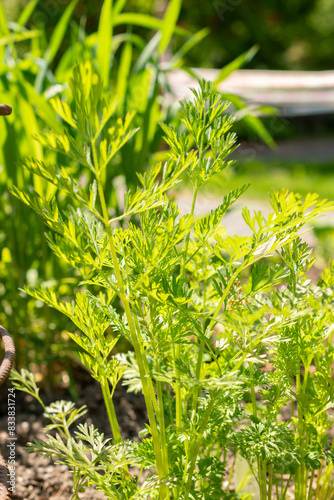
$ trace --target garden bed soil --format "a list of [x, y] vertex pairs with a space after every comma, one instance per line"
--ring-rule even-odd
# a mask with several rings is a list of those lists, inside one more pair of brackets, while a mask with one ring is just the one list
[[[31, 396], [16, 389], [16, 439], [15, 490], [12, 500], [71, 500], [73, 488], [72, 476], [67, 466], [54, 464], [48, 459], [43, 459], [34, 454], [29, 454], [25, 448], [27, 444], [35, 439], [46, 439], [42, 428], [50, 422], [43, 417], [43, 410], [37, 401]], [[138, 440], [138, 434], [145, 426], [147, 419], [145, 401], [141, 394], [126, 393], [126, 388], [119, 385], [115, 391], [113, 400], [123, 439]], [[77, 385], [79, 397], [75, 407], [87, 406], [87, 413], [81, 420], [89, 425], [93, 424], [107, 438], [112, 436], [99, 384], [91, 379], [87, 372], [76, 368], [75, 379], [79, 381]], [[8, 381], [1, 387], [0, 396], [0, 440], [1, 452], [6, 460], [8, 457], [8, 424], [7, 405], [8, 389], [12, 385]], [[56, 393], [45, 395], [42, 390], [40, 394], [46, 406], [58, 400], [71, 400], [69, 392], [60, 387]], [[80, 494], [80, 500], [106, 500], [102, 492], [96, 491], [93, 487]], [[289, 405], [281, 409], [281, 420], [289, 420], [291, 416], [291, 409]], [[228, 453], [228, 465], [227, 476], [233, 461], [233, 453]], [[290, 499], [294, 498], [293, 484], [288, 487], [288, 495]], [[334, 432], [333, 426], [330, 430], [329, 435], [332, 441]], [[269, 363], [265, 369], [271, 369]]]
[[[15, 453], [16, 457], [15, 474], [15, 491], [13, 495], [13, 500], [68, 500], [72, 498], [72, 477], [67, 466], [54, 464], [48, 459], [41, 459], [35, 454], [30, 454], [25, 450], [25, 446], [34, 439], [44, 439], [43, 426], [50, 422], [43, 417], [43, 412], [38, 402], [31, 396], [16, 389], [16, 442]], [[130, 394], [122, 387], [116, 389], [114, 396], [114, 401], [116, 412], [119, 417], [120, 428], [123, 439], [137, 439], [139, 431], [146, 425], [146, 411], [144, 399], [141, 395]], [[105, 437], [111, 437], [110, 426], [106, 415], [101, 391], [98, 383], [94, 383], [88, 378], [86, 382], [84, 373], [79, 390], [79, 400], [75, 406], [79, 407], [86, 404], [88, 411], [84, 418], [88, 425], [92, 424], [105, 434]], [[7, 398], [9, 382], [1, 387], [0, 402], [0, 436], [1, 452], [6, 460], [8, 457], [8, 433]], [[52, 402], [63, 399], [71, 399], [67, 391], [61, 390], [55, 394], [45, 395], [41, 394], [44, 403], [48, 405]], [[104, 493], [92, 490], [80, 494], [80, 500], [105, 500]]]

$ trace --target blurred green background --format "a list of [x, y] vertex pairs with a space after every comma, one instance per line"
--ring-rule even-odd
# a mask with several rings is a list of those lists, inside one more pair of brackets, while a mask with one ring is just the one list
[[[210, 28], [210, 36], [188, 55], [187, 62], [190, 66], [209, 67], [219, 68], [256, 44], [260, 45], [260, 50], [256, 58], [249, 64], [248, 68], [298, 70], [322, 70], [331, 69], [333, 64], [333, 47], [331, 41], [334, 34], [334, 3], [330, 0], [291, 0], [287, 2], [280, 0], [259, 0], [255, 2], [248, 0], [215, 0], [199, 3], [192, 0], [184, 0], [179, 18], [179, 25], [194, 32], [204, 28]], [[47, 0], [40, 1], [31, 20], [31, 24], [44, 26], [49, 33], [55, 27], [65, 6], [70, 2], [66, 0]], [[101, 2], [87, 2], [81, 0], [76, 7], [72, 22], [80, 24], [84, 21], [88, 33], [95, 31], [101, 8]], [[168, 3], [164, 0], [128, 0], [123, 11], [146, 13], [162, 17]], [[9, 19], [15, 20], [29, 0], [1, 0]], [[172, 43], [173, 49], [180, 46], [182, 40], [175, 38]]]
[[[91, 2], [80, 0], [2, 0], [0, 7], [0, 102], [13, 105], [14, 115], [0, 120], [0, 323], [13, 334], [18, 350], [17, 365], [30, 367], [41, 374], [52, 386], [65, 370], [71, 375], [72, 351], [66, 331], [72, 327], [63, 317], [17, 290], [26, 283], [54, 286], [62, 297], [72, 296], [81, 278], [70, 266], [56, 258], [49, 249], [44, 234], [46, 229], [39, 217], [10, 194], [11, 185], [21, 187], [33, 185], [36, 190], [54, 194], [48, 185], [39, 184], [34, 176], [21, 168], [20, 161], [29, 156], [60, 164], [63, 158], [57, 152], [47, 150], [32, 139], [33, 135], [46, 128], [60, 129], [65, 128], [49, 101], [56, 95], [66, 98], [69, 80], [74, 63], [90, 59], [105, 83], [106, 98], [117, 91], [120, 96], [119, 114], [123, 116], [129, 111], [136, 111], [135, 123], [141, 130], [118, 157], [108, 175], [109, 205], [116, 213], [119, 208], [116, 192], [119, 187], [136, 185], [136, 173], [164, 155], [158, 120], [177, 123], [177, 109], [164, 99], [168, 86], [168, 73], [174, 69], [205, 68], [226, 69], [225, 77], [234, 69], [291, 70], [333, 70], [334, 1], [328, 0], [297, 0], [285, 1], [216, 0], [201, 3], [190, 0], [153, 1], [149, 0], [110, 0]], [[240, 114], [235, 127], [245, 146], [237, 156], [239, 165], [215, 181], [215, 196], [248, 182], [252, 184], [247, 196], [260, 200], [266, 198], [271, 187], [287, 187], [305, 194], [314, 190], [324, 197], [334, 199], [334, 155], [327, 141], [316, 155], [309, 139], [324, 138], [330, 142], [334, 126], [333, 113], [284, 118], [254, 112], [237, 99], [234, 103]], [[316, 233], [319, 244], [316, 250], [322, 264], [332, 256], [334, 233], [330, 223], [318, 227]], [[296, 141], [305, 140], [304, 154], [298, 157], [298, 153], [291, 155], [268, 154], [275, 141]], [[76, 172], [80, 167], [74, 162], [69, 168]], [[66, 198], [59, 197], [58, 202], [66, 204]], [[258, 45], [257, 54], [250, 49]]]

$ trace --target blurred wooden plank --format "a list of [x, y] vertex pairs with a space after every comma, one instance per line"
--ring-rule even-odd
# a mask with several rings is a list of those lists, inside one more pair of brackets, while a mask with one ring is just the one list
[[[297, 71], [250, 70], [238, 70], [233, 73], [217, 87], [224, 93], [231, 93], [239, 96], [252, 106], [257, 105], [273, 106], [278, 108], [282, 116], [290, 116], [322, 114], [334, 113], [334, 71], [305, 72]], [[196, 81], [188, 74], [181, 70], [175, 70], [167, 76], [173, 95], [180, 99], [191, 96], [189, 88], [197, 85]], [[220, 70], [210, 69], [194, 69], [193, 71], [200, 77], [209, 80], [215, 80]]]
[[[315, 89], [334, 89], [334, 71], [287, 71], [265, 70], [238, 70], [233, 73], [222, 83], [225, 88], [232, 89], [235, 85], [240, 89], [247, 89], [251, 88], [256, 89], [269, 90], [273, 89], [280, 90]], [[200, 69], [195, 71], [200, 74], [205, 73], [208, 71]], [[212, 70], [218, 74], [219, 70]]]

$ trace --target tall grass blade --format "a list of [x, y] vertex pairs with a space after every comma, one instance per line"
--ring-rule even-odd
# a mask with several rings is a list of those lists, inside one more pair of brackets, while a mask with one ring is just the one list
[[8, 37], [10, 37], [10, 32], [7, 25], [7, 21], [3, 6], [0, 2], [0, 35]]
[[117, 0], [114, 6], [114, 16], [118, 15], [123, 9], [123, 8], [125, 5], [127, 0]]
[[182, 58], [194, 47], [199, 43], [206, 37], [207, 37], [210, 32], [211, 31], [207, 28], [203, 28], [188, 39], [182, 46], [176, 54], [172, 57], [171, 62], [173, 68], [175, 68], [182, 65]]
[[215, 87], [225, 79], [232, 73], [243, 66], [251, 60], [252, 60], [256, 53], [258, 52], [259, 48], [256, 44], [247, 51], [239, 56], [231, 62], [222, 68], [218, 76], [214, 82]]
[[24, 27], [30, 18], [34, 11], [39, 1], [40, 0], [30, 0], [30, 1], [25, 7], [21, 13], [19, 18], [18, 20], [18, 24], [20, 27]]
[[[130, 13], [123, 13], [116, 16], [114, 20], [114, 25], [129, 24], [145, 28], [156, 30], [162, 30], [163, 24], [163, 20], [157, 19], [151, 16], [146, 14]], [[185, 37], [187, 37], [192, 34], [187, 30], [178, 26], [174, 26], [173, 33]]]
[[100, 73], [103, 83], [104, 87], [107, 88], [109, 84], [109, 75], [112, 51], [113, 21], [113, 4], [112, 0], [105, 0], [102, 7], [99, 23], [98, 30], [98, 42], [97, 57]]
[[159, 57], [163, 54], [167, 47], [170, 41], [174, 31], [178, 19], [182, 4], [182, 0], [171, 0], [170, 2], [163, 20], [162, 29], [161, 27], [162, 34], [158, 49]]
[[[257, 117], [249, 113], [244, 115], [242, 119], [245, 124], [262, 140], [269, 146], [272, 148], [276, 148], [276, 144], [273, 138], [270, 133], [265, 127], [262, 121]], [[237, 96], [229, 94], [222, 93], [222, 97], [230, 102], [234, 105], [237, 110], [242, 110], [247, 107], [243, 100]]]
[[161, 36], [161, 32], [159, 30], [152, 38], [148, 44], [146, 46], [139, 56], [133, 68], [132, 73], [134, 74], [139, 73], [144, 70], [149, 61], [152, 59], [154, 52], [155, 52], [160, 40]]
[[5, 127], [6, 133], [4, 133], [3, 151], [2, 149], [3, 156], [2, 160], [3, 162], [5, 175], [4, 178], [5, 183], [0, 187], [5, 187], [9, 186], [13, 183], [18, 183], [17, 170], [17, 162], [20, 160], [16, 142], [17, 136], [14, 125], [11, 119], [5, 120]]
[[115, 53], [122, 43], [129, 42], [131, 42], [132, 45], [137, 47], [140, 52], [144, 50], [146, 46], [147, 42], [140, 36], [136, 34], [130, 33], [124, 33], [122, 34], [114, 35], [113, 38], [112, 45], [113, 49], [112, 49], [114, 54]]
[[57, 54], [64, 37], [71, 18], [75, 8], [79, 0], [72, 0], [61, 17], [51, 37], [49, 45], [47, 49], [43, 58], [44, 65], [40, 70], [36, 79], [35, 88], [38, 93], [41, 93], [43, 88], [43, 83], [49, 66], [52, 62]]
[[141, 130], [141, 134], [137, 134], [142, 140], [140, 148], [138, 152], [139, 154], [139, 168], [143, 167], [146, 159], [149, 152], [149, 145], [153, 139], [154, 135], [158, 122], [160, 118], [159, 110], [159, 106], [157, 100], [159, 85], [158, 87], [159, 73], [159, 69], [158, 66], [154, 78], [154, 82], [150, 85], [149, 90], [148, 99], [145, 111], [142, 125]]
[[118, 71], [117, 88], [117, 93], [120, 99], [120, 107], [122, 108], [126, 94], [128, 86], [128, 80], [131, 68], [132, 56], [132, 44], [128, 41], [124, 46], [120, 60]]
[[34, 106], [36, 111], [36, 115], [40, 117], [47, 126], [52, 127], [60, 133], [63, 131], [63, 127], [61, 123], [57, 120], [57, 116], [53, 108], [43, 95], [38, 94], [35, 89], [28, 81], [23, 79], [22, 75], [20, 75], [20, 85], [22, 90], [24, 87], [24, 92], [27, 99], [31, 106]]
[[[31, 139], [33, 135], [39, 133], [39, 128], [37, 122], [36, 117], [30, 104], [24, 99], [20, 97], [19, 103], [21, 114], [21, 120], [27, 136]], [[37, 141], [33, 140], [32, 145], [34, 152], [34, 156], [39, 160], [43, 160], [43, 150], [41, 146]]]
[[64, 12], [59, 21], [51, 37], [49, 45], [45, 55], [45, 59], [48, 65], [50, 65], [54, 59], [57, 54], [66, 32], [73, 13], [76, 6], [79, 0], [72, 0]]

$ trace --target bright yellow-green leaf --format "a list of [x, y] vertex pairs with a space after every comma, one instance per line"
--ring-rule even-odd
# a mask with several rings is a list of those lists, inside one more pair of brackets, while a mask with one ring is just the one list
[[99, 23], [98, 32], [98, 41], [97, 58], [101, 76], [103, 83], [104, 87], [108, 87], [109, 81], [109, 76], [111, 57], [112, 55], [111, 51], [112, 47], [113, 25], [113, 5], [112, 0], [105, 0], [102, 7]]

